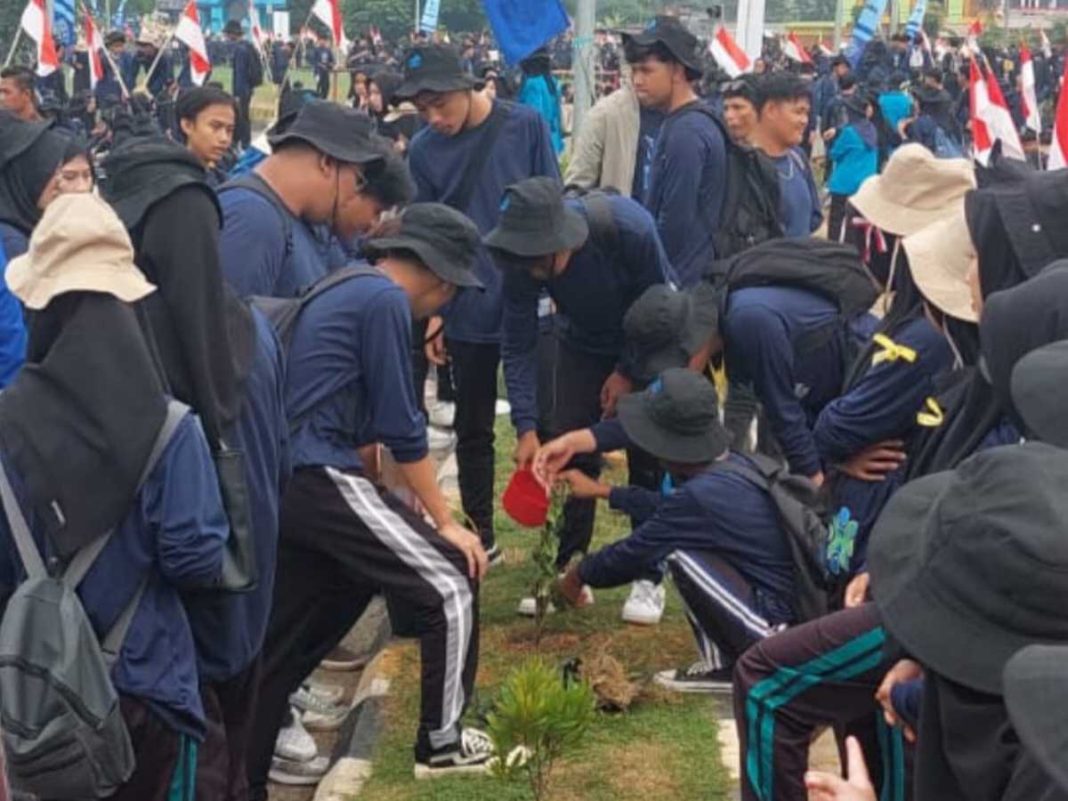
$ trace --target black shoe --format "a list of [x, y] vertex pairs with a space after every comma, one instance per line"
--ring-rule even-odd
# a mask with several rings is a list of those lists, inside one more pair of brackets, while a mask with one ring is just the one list
[[496, 566], [499, 564], [503, 564], [504, 559], [504, 555], [496, 543], [493, 543], [484, 547], [488, 560], [489, 567]]
[[417, 779], [430, 779], [442, 776], [481, 774], [487, 773], [490, 761], [494, 755], [492, 743], [485, 733], [477, 729], [465, 728], [461, 733], [459, 741], [438, 749], [432, 749], [422, 755], [417, 753], [413, 776]]
[[728, 694], [732, 693], [732, 668], [713, 669], [706, 662], [700, 661], [688, 667], [658, 673], [655, 677], [656, 683], [663, 687], [678, 692], [689, 693]]

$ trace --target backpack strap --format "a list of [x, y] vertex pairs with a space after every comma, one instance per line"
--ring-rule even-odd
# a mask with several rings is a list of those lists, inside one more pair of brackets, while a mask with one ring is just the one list
[[315, 283], [303, 289], [297, 297], [300, 303], [301, 311], [310, 302], [325, 292], [342, 283], [352, 278], [361, 277], [381, 276], [382, 274], [378, 269], [366, 263], [358, 263], [332, 271]]
[[45, 578], [48, 574], [39, 551], [34, 542], [27, 523], [13, 491], [5, 468], [0, 465], [0, 496], [12, 535], [27, 575], [32, 579]]
[[228, 181], [217, 190], [218, 195], [236, 188], [246, 189], [259, 195], [268, 201], [275, 209], [280, 218], [285, 240], [285, 252], [283, 256], [284, 261], [288, 260], [294, 250], [293, 237], [292, 219], [288, 209], [282, 200], [270, 185], [253, 170]]
[[587, 219], [590, 231], [594, 239], [612, 254], [619, 253], [619, 231], [612, 210], [609, 196], [601, 192], [593, 192], [584, 197], [582, 201], [587, 213]]
[[[138, 493], [159, 460], [185, 415], [191, 409], [186, 405], [173, 399], [168, 402], [166, 415], [137, 484]], [[112, 537], [114, 529], [99, 537], [78, 551], [71, 560], [62, 579], [72, 587], [77, 587]]]

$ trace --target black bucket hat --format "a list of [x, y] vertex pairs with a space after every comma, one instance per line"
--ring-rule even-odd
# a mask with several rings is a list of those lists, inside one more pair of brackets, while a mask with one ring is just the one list
[[126, 41], [125, 34], [121, 31], [113, 30], [106, 34], [105, 39], [105, 47], [109, 47], [115, 44], [121, 44], [125, 45]]
[[1064, 521], [1068, 519], [1068, 452], [1044, 443], [1032, 442], [986, 450], [963, 462], [956, 470], [934, 474], [906, 484], [893, 496], [874, 526], [868, 554], [873, 596], [887, 628], [914, 658], [948, 679], [981, 692], [1001, 695], [1004, 665], [1016, 651], [1031, 643], [1068, 643], [1068, 537], [1064, 537]]
[[500, 217], [497, 226], [484, 237], [485, 246], [520, 257], [535, 257], [581, 247], [588, 239], [589, 229], [586, 218], [579, 212], [565, 205], [559, 182], [549, 176], [537, 176], [506, 187], [500, 206]]
[[1011, 392], [1013, 404], [1030, 435], [1039, 440], [1063, 448], [1068, 448], [1068, 417], [1065, 413], [1063, 398], [1064, 387], [1068, 382], [1068, 340], [1063, 340], [1034, 350], [1018, 361], [1011, 374]]
[[697, 77], [701, 77], [703, 69], [698, 53], [698, 38], [684, 27], [676, 17], [668, 16], [659, 16], [641, 32], [633, 35], [624, 33], [622, 37], [625, 45], [628, 41], [640, 47], [648, 47], [658, 43], [664, 46], [678, 62]]
[[231, 35], [242, 36], [244, 32], [241, 22], [234, 20], [228, 20], [224, 26], [223, 33], [227, 35]]
[[473, 222], [457, 210], [440, 203], [416, 203], [406, 208], [399, 217], [401, 227], [397, 235], [371, 239], [364, 245], [364, 253], [372, 258], [396, 250], [410, 251], [418, 257], [426, 267], [442, 280], [459, 287], [483, 289], [483, 285], [474, 272], [479, 243], [479, 231]]
[[384, 160], [389, 149], [388, 142], [374, 133], [374, 124], [370, 117], [356, 110], [320, 100], [309, 102], [302, 107], [292, 124], [282, 132], [269, 136], [268, 140], [273, 149], [291, 140], [304, 141], [324, 154], [344, 163], [361, 165]]
[[685, 367], [693, 356], [718, 332], [719, 312], [721, 293], [712, 284], [703, 281], [687, 291], [680, 291], [663, 284], [651, 286], [633, 303], [624, 315], [623, 328], [626, 341], [625, 358], [632, 376], [641, 383], [649, 381], [669, 368]]
[[1064, 790], [1068, 791], [1068, 711], [1063, 700], [1068, 697], [1068, 646], [1030, 645], [1014, 655], [1007, 665], [1004, 674], [1004, 700], [1012, 723], [1024, 746], [1049, 776]]
[[661, 460], [686, 464], [699, 464], [715, 461], [727, 452], [731, 438], [719, 420], [717, 398], [713, 384], [704, 377], [687, 369], [675, 368], [664, 371], [645, 391], [621, 397], [617, 409], [618, 417], [629, 439], [641, 448]]
[[415, 47], [406, 54], [403, 61], [403, 81], [393, 94], [394, 100], [410, 100], [422, 92], [440, 93], [473, 89], [476, 84], [476, 79], [462, 68], [458, 52], [450, 46], [439, 44], [428, 44]]

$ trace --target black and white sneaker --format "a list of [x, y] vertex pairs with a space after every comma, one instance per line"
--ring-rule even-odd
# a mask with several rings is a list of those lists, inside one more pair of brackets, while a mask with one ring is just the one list
[[674, 670], [663, 671], [655, 675], [655, 682], [661, 686], [673, 691], [685, 693], [730, 694], [732, 690], [732, 668], [712, 668], [707, 662], [699, 661], [688, 667]]
[[491, 545], [485, 547], [485, 551], [488, 559], [488, 563], [491, 567], [503, 564], [504, 558], [504, 554], [496, 543], [492, 543]]
[[477, 775], [487, 773], [490, 761], [495, 753], [489, 736], [479, 729], [464, 728], [458, 742], [430, 752], [424, 757], [417, 755], [414, 770], [414, 777], [418, 780], [447, 776], [471, 774]]

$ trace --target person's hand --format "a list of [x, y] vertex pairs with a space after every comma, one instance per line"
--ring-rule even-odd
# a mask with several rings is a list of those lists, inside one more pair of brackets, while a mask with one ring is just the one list
[[837, 128], [829, 128], [823, 132], [822, 137], [825, 142], [829, 142], [834, 139], [837, 133]]
[[848, 584], [845, 591], [844, 600], [844, 604], [845, 608], [854, 608], [864, 603], [866, 599], [868, 590], [870, 583], [870, 574], [866, 571], [856, 575]]
[[445, 539], [463, 553], [467, 561], [469, 577], [475, 580], [481, 580], [486, 574], [488, 567], [488, 559], [479, 537], [456, 522], [450, 522], [438, 528], [438, 533]]
[[564, 435], [541, 446], [534, 457], [532, 464], [532, 469], [535, 476], [543, 486], [549, 489], [556, 480], [558, 475], [575, 456], [575, 449], [569, 436]]
[[535, 431], [531, 430], [519, 436], [516, 445], [513, 456], [514, 461], [518, 468], [525, 468], [530, 467], [533, 463], [536, 455], [541, 447], [541, 444]]
[[581, 471], [573, 469], [559, 473], [558, 479], [569, 484], [571, 496], [580, 499], [608, 499], [611, 487], [591, 478]]
[[555, 584], [556, 594], [572, 607], [581, 607], [586, 605], [586, 598], [583, 592], [583, 583], [578, 571], [577, 563], [567, 570], [563, 576], [558, 579]]
[[886, 480], [886, 476], [899, 468], [906, 460], [903, 440], [886, 440], [869, 446], [851, 457], [846, 462], [839, 466], [840, 471], [846, 475], [858, 480], [870, 482], [881, 482]]
[[822, 488], [825, 481], [825, 474], [821, 471], [817, 473], [808, 477], [812, 484], [818, 489]]
[[912, 729], [899, 719], [891, 702], [891, 693], [894, 686], [921, 678], [923, 674], [923, 667], [918, 663], [909, 659], [903, 659], [894, 665], [886, 675], [876, 692], [875, 698], [882, 707], [886, 723], [891, 726], [900, 726], [903, 730], [905, 738], [908, 742], [915, 742], [915, 734]]
[[811, 771], [805, 774], [805, 784], [809, 792], [809, 801], [876, 801], [877, 796], [869, 776], [860, 744], [855, 737], [848, 737], [846, 741], [848, 779], [844, 779], [835, 774]]
[[603, 417], [608, 418], [615, 416], [617, 402], [619, 398], [631, 392], [633, 388], [632, 381], [618, 372], [613, 372], [605, 381], [602, 387], [600, 400]]
[[428, 361], [437, 366], [444, 366], [447, 362], [447, 353], [443, 328], [443, 323], [442, 318], [436, 316], [429, 319], [427, 327], [427, 331], [431, 334], [437, 333], [438, 334], [425, 343], [425, 354]]

